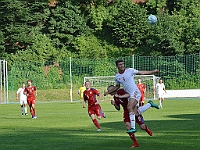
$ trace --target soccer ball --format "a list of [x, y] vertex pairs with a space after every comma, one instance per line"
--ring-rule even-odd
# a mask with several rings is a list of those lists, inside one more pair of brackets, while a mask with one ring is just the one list
[[150, 15], [148, 18], [148, 23], [153, 24], [155, 24], [157, 21], [157, 17], [154, 15]]

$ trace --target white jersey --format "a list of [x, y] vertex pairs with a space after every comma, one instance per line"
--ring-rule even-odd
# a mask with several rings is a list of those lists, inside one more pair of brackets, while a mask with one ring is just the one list
[[163, 83], [159, 84], [161, 83], [157, 83], [156, 86], [157, 92], [160, 93], [164, 93], [165, 85]]
[[24, 93], [24, 89], [23, 88], [20, 88], [17, 90], [17, 94], [19, 94], [20, 99], [19, 97], [20, 101], [23, 100], [27, 100], [27, 96], [25, 95], [24, 95], [23, 91]]
[[117, 73], [115, 76], [115, 84], [118, 85], [122, 84], [124, 88], [125, 91], [130, 94], [130, 98], [135, 98], [136, 100], [140, 99], [141, 94], [136, 84], [135, 83], [134, 78], [134, 74], [135, 76], [138, 72], [139, 71], [132, 68], [128, 68], [126, 69], [125, 69], [124, 73], [120, 74], [121, 73]]

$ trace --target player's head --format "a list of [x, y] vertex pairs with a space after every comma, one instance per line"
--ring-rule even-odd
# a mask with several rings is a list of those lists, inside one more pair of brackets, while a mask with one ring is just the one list
[[[109, 92], [110, 91], [114, 88], [114, 85], [111, 85], [107, 87], [107, 91]], [[117, 90], [111, 93], [109, 94], [112, 95], [116, 94]]]
[[159, 83], [162, 83], [162, 79], [159, 79]]
[[90, 89], [90, 81], [86, 81], [85, 84], [86, 89]]
[[23, 81], [22, 83], [22, 87], [24, 88], [25, 87], [25, 83]]
[[117, 67], [119, 71], [124, 71], [124, 64], [123, 60], [118, 60], [114, 63], [116, 63], [116, 67]]
[[142, 79], [140, 78], [138, 78], [138, 83], [141, 83], [142, 81]]
[[84, 85], [86, 84], [82, 84], [82, 87], [86, 86]]
[[32, 80], [28, 80], [27, 82], [29, 86], [32, 85]]

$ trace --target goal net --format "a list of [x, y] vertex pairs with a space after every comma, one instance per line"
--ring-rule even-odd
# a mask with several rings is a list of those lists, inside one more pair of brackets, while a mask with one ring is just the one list
[[[157, 82], [158, 83], [160, 78], [161, 77], [159, 77], [152, 75], [135, 75], [134, 78], [136, 85], [138, 82], [138, 78], [140, 78], [142, 79], [142, 83], [144, 83], [146, 87], [145, 99], [147, 100], [150, 99], [157, 99], [157, 94], [154, 94], [154, 88]], [[84, 82], [86, 81], [90, 81], [91, 85], [91, 87], [95, 88], [103, 95], [106, 90], [107, 92], [107, 87], [110, 85], [115, 85], [114, 78], [114, 76], [99, 76], [95, 77], [84, 77]], [[113, 97], [109, 95], [107, 96], [102, 96], [102, 100], [111, 100], [112, 98]], [[121, 88], [123, 88], [122, 85]]]

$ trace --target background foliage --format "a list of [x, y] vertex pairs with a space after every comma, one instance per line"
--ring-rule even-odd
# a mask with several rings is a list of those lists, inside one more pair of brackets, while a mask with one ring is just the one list
[[[73, 58], [72, 67], [73, 81], [81, 85], [84, 76], [101, 76], [112, 75], [116, 72], [113, 61], [120, 57], [125, 60], [128, 67], [132, 67], [132, 55], [138, 58], [134, 61], [139, 61], [135, 67], [138, 69], [144, 69], [148, 70], [158, 68], [163, 71], [159, 74], [172, 89], [187, 88], [198, 88], [195, 83], [199, 83], [199, 69], [200, 33], [200, 0], [151, 0], [141, 3], [133, 3], [140, 1], [124, 0], [67, 0], [27, 0], [4, 0], [0, 2], [0, 59], [4, 59], [8, 61], [8, 66], [10, 77], [15, 80], [11, 83], [15, 89], [24, 79], [33, 78], [37, 83], [39, 88], [64, 88], [68, 87], [69, 79], [69, 57]], [[155, 25], [148, 24], [147, 19], [150, 14], [157, 15], [158, 21]], [[142, 68], [144, 64], [148, 64], [146, 68]], [[145, 60], [141, 58], [145, 55]], [[187, 81], [189, 77], [192, 81]], [[152, 57], [149, 60], [148, 56]], [[48, 73], [44, 71], [47, 69]], [[25, 74], [22, 78], [23, 73]]]

